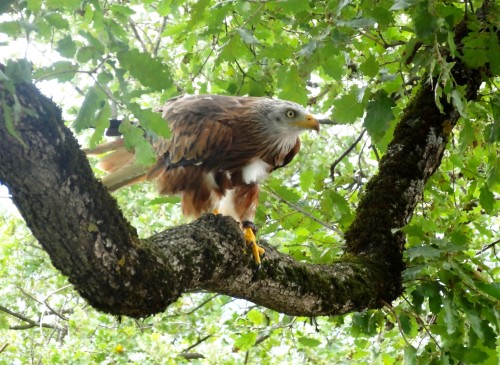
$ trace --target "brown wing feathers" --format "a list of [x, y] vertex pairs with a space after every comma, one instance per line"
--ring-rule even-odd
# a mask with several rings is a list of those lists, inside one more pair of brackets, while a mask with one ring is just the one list
[[257, 183], [245, 184], [242, 174], [242, 169], [257, 159], [261, 159], [269, 164], [269, 171], [288, 164], [300, 149], [300, 140], [288, 140], [285, 147], [276, 145], [276, 137], [269, 133], [258, 112], [262, 98], [248, 97], [231, 97], [215, 95], [199, 95], [201, 96], [179, 97], [169, 100], [164, 107], [159, 109], [169, 124], [171, 131], [170, 139], [157, 139], [153, 145], [158, 157], [156, 164], [149, 168], [143, 166], [135, 165], [133, 151], [126, 151], [122, 138], [86, 152], [90, 154], [98, 154], [112, 151], [101, 160], [100, 167], [109, 173], [102, 181], [112, 190], [147, 179], [156, 181], [160, 194], [182, 194], [182, 208], [185, 215], [196, 216], [215, 209], [228, 190], [232, 190], [231, 198], [234, 210], [239, 220], [253, 220], [257, 203], [258, 187]]

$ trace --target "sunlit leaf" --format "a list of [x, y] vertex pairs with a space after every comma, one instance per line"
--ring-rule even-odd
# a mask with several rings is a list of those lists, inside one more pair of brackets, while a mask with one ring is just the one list
[[253, 332], [250, 332], [242, 334], [234, 340], [234, 347], [239, 350], [242, 351], [246, 351], [252, 348], [254, 345], [257, 338], [257, 334]]
[[149, 54], [139, 52], [139, 51], [131, 49], [131, 50], [119, 52], [117, 56], [121, 66], [128, 70], [132, 76], [136, 78], [145, 86], [157, 91], [169, 88], [172, 83], [171, 75], [168, 68], [159, 60], [150, 56]]
[[390, 122], [393, 120], [394, 116], [392, 109], [394, 106], [394, 101], [389, 97], [385, 91], [381, 91], [376, 94], [375, 99], [368, 103], [366, 110], [367, 110], [366, 116], [364, 120], [364, 124], [371, 138], [376, 142], [380, 140], [384, 136], [390, 125]]

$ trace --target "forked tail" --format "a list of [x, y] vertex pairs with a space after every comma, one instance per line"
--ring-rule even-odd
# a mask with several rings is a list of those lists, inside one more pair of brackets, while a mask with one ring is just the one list
[[123, 138], [100, 145], [92, 149], [83, 149], [87, 155], [98, 155], [110, 152], [98, 161], [97, 167], [108, 174], [102, 178], [102, 183], [107, 187], [110, 192], [115, 191], [123, 187], [135, 184], [145, 180], [149, 167], [134, 163], [135, 156], [133, 152], [126, 151]]

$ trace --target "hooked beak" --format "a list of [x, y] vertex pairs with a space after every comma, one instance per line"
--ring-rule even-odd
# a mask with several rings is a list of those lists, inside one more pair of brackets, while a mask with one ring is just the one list
[[309, 113], [304, 120], [292, 123], [294, 125], [307, 129], [311, 129], [317, 131], [315, 132], [319, 132], [320, 128], [318, 120], [311, 115]]

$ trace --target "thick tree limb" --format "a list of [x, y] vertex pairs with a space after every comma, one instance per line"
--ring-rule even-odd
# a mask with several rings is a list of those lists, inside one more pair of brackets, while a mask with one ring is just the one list
[[[96, 308], [113, 314], [140, 317], [160, 312], [186, 291], [197, 288], [246, 299], [284, 313], [307, 316], [331, 315], [378, 307], [397, 298], [402, 290], [401, 279], [404, 238], [398, 230], [408, 223], [428, 179], [439, 166], [451, 129], [458, 119], [458, 113], [443, 99], [444, 113], [440, 113], [435, 105], [433, 92], [429, 85], [423, 85], [408, 106], [385, 156], [381, 159], [379, 172], [367, 185], [365, 194], [358, 207], [356, 219], [346, 234], [346, 251], [342, 259], [329, 265], [302, 264], [266, 245], [266, 256], [261, 271], [255, 271], [250, 256], [242, 254], [243, 238], [238, 226], [231, 218], [207, 215], [190, 224], [170, 229], [143, 240], [124, 218], [115, 201], [95, 178], [85, 157], [69, 129], [64, 126], [59, 109], [31, 85], [23, 84], [17, 86], [17, 97], [24, 106], [35, 110], [36, 116], [23, 115], [16, 128], [27, 148], [7, 131], [4, 114], [6, 109], [0, 105], [0, 180], [9, 187], [13, 199], [34, 235], [49, 254], [55, 267], [68, 277], [78, 291]], [[468, 70], [457, 61], [456, 69], [474, 95], [478, 88], [481, 78], [478, 72]]]

